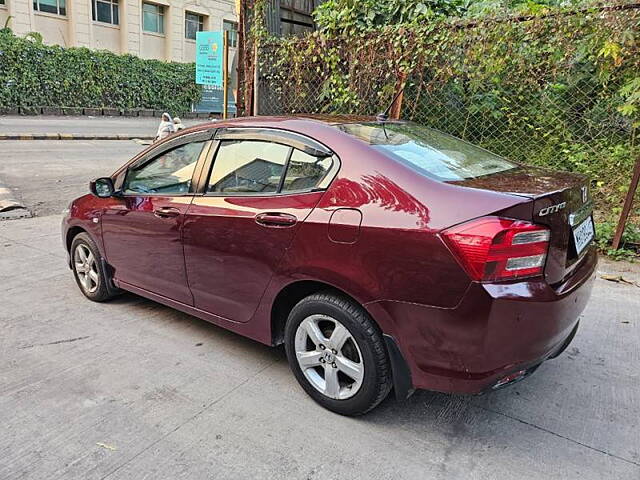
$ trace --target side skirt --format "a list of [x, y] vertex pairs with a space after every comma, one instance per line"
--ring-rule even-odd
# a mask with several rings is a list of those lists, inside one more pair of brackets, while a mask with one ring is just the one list
[[116, 280], [114, 282], [117, 287], [165, 305], [226, 329], [270, 346], [271, 342], [270, 333], [268, 328], [264, 329], [267, 334], [262, 334], [255, 324], [251, 321], [245, 323], [233, 321], [169, 298], [149, 291], [122, 281]]

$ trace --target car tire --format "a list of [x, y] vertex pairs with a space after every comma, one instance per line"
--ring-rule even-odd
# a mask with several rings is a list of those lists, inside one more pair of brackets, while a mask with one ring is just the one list
[[342, 415], [355, 416], [367, 413], [385, 399], [392, 387], [392, 379], [390, 363], [381, 332], [365, 310], [351, 298], [327, 291], [308, 296], [295, 305], [289, 314], [285, 328], [285, 347], [289, 364], [296, 378], [302, 387], [317, 403], [330, 410]]
[[112, 286], [112, 279], [110, 273], [105, 270], [105, 264], [95, 243], [87, 233], [80, 233], [74, 237], [70, 250], [71, 265], [76, 282], [82, 293], [89, 299], [96, 302], [102, 302], [111, 299], [118, 295], [118, 290]]

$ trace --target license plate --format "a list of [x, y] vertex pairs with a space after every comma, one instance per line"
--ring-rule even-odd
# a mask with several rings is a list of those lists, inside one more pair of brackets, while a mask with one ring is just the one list
[[592, 217], [589, 217], [573, 229], [573, 235], [575, 243], [576, 249], [578, 255], [590, 244], [594, 237], [594, 229]]

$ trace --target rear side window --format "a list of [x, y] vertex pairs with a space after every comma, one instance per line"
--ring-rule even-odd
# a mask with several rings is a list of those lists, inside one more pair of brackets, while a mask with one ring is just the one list
[[309, 155], [294, 148], [290, 159], [282, 189], [283, 192], [294, 191], [307, 190], [315, 188], [327, 174], [332, 165], [332, 160], [329, 156], [320, 158]]
[[208, 192], [249, 193], [262, 193], [277, 192], [285, 165], [288, 158], [291, 147], [275, 143], [262, 141], [222, 141], [216, 156], [212, 173], [209, 182]]
[[244, 195], [272, 193], [288, 193], [308, 191], [317, 187], [327, 174], [333, 163], [332, 157], [315, 157], [290, 146], [273, 142], [260, 140], [223, 140], [216, 155], [208, 184], [207, 193], [214, 193]]
[[339, 129], [356, 137], [395, 160], [408, 166], [420, 174], [442, 181], [457, 181], [475, 178], [517, 168], [515, 164], [482, 148], [436, 130], [413, 123], [368, 123], [364, 124], [346, 124], [338, 125]]

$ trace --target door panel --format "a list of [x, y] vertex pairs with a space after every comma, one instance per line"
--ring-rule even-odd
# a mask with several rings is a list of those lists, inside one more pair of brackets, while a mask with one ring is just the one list
[[186, 269], [195, 307], [234, 321], [243, 322], [250, 320], [274, 272], [300, 225], [319, 201], [324, 192], [311, 192], [282, 196], [264, 196], [196, 197], [187, 212], [183, 232]]
[[156, 153], [152, 152], [129, 166], [122, 184], [120, 196], [114, 197], [102, 215], [102, 230], [107, 260], [114, 269], [114, 276], [118, 280], [189, 305], [193, 305], [193, 299], [187, 283], [182, 242], [182, 229], [186, 212], [193, 197], [194, 183], [208, 154], [211, 143], [206, 141], [212, 134], [205, 132], [178, 138], [166, 145], [161, 145]]
[[114, 267], [116, 279], [190, 305], [194, 303], [187, 284], [181, 235], [184, 217], [193, 196], [128, 196], [117, 200], [103, 212], [102, 220], [103, 236], [107, 261]]

